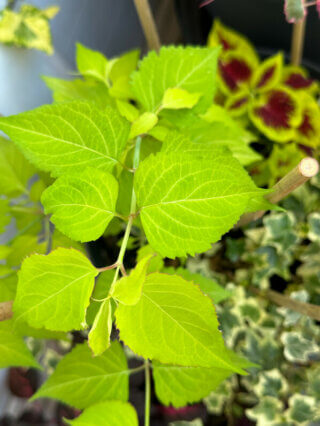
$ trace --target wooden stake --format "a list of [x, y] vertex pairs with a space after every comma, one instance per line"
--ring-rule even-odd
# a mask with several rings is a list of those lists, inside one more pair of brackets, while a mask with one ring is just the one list
[[[292, 170], [277, 183], [273, 188], [273, 192], [265, 196], [266, 199], [272, 203], [277, 203], [283, 199], [293, 191], [318, 173], [319, 169], [319, 163], [315, 159], [310, 157], [306, 157]], [[243, 215], [240, 219], [236, 226], [236, 228], [243, 226], [262, 217], [266, 211], [256, 211], [258, 212], [248, 213]]]
[[12, 308], [13, 302], [11, 301], [7, 301], [9, 302], [4, 302], [0, 303], [0, 321], [8, 320], [9, 319], [13, 316]]
[[292, 44], [291, 47], [291, 64], [295, 66], [300, 66], [302, 60], [303, 54], [304, 44], [305, 38], [306, 16], [304, 18], [297, 22], [293, 24]]
[[157, 30], [156, 26], [148, 0], [134, 0], [134, 2], [140, 21], [142, 27], [146, 38], [149, 49], [158, 51], [161, 46], [160, 39]]

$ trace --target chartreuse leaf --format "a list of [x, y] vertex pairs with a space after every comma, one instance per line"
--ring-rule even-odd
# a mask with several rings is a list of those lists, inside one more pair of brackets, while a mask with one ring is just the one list
[[161, 108], [166, 109], [174, 109], [191, 108], [195, 106], [201, 97], [201, 93], [190, 93], [186, 90], [179, 88], [168, 88], [165, 92], [163, 97], [162, 102]]
[[142, 289], [145, 281], [149, 263], [153, 255], [149, 254], [138, 262], [136, 266], [130, 273], [130, 275], [123, 277], [115, 283], [111, 290], [111, 296], [117, 300], [121, 303], [127, 305], [134, 305], [138, 303], [141, 297]]
[[119, 114], [116, 110], [109, 107], [102, 113], [93, 103], [82, 101], [74, 101], [72, 102], [43, 106], [32, 111], [26, 112], [13, 116], [0, 118], [0, 129], [7, 133], [20, 148], [26, 157], [34, 164], [42, 170], [51, 172], [55, 176], [68, 172], [74, 172], [86, 166], [101, 168], [105, 171], [109, 171], [117, 164], [127, 141], [129, 133], [129, 125]]
[[202, 105], [209, 106], [212, 101], [215, 88], [215, 78], [217, 59], [219, 49], [196, 47], [186, 47], [161, 47], [159, 54], [153, 51], [148, 54], [140, 63], [139, 70], [132, 75], [132, 89], [138, 101], [146, 111], [156, 112], [161, 105], [162, 100], [165, 93], [168, 88], [177, 88], [184, 89], [191, 93], [203, 93]]
[[183, 407], [190, 403], [196, 402], [207, 396], [212, 391], [217, 388], [219, 384], [233, 373], [229, 370], [217, 368], [185, 367], [161, 364], [157, 362], [153, 362], [153, 376], [155, 384], [155, 391], [158, 399], [166, 406], [171, 405], [175, 407]]
[[300, 125], [296, 130], [295, 141], [307, 146], [314, 148], [320, 147], [320, 110], [319, 106], [317, 102], [313, 97], [306, 93], [299, 94], [299, 98], [301, 98], [302, 108], [302, 121]]
[[78, 417], [74, 420], [65, 419], [65, 422], [70, 425], [79, 426], [127, 426], [138, 426], [138, 418], [135, 410], [131, 404], [120, 401], [107, 401], [102, 403], [96, 404], [88, 408]]
[[95, 102], [100, 109], [104, 109], [108, 105], [112, 105], [112, 99], [109, 94], [107, 86], [103, 83], [98, 81], [77, 79], [71, 80], [67, 80], [51, 77], [42, 77], [48, 87], [52, 92], [53, 98], [55, 102], [61, 102], [79, 99]]
[[110, 95], [116, 98], [121, 99], [130, 99], [134, 97], [130, 86], [130, 76], [132, 72], [136, 69], [140, 53], [140, 50], [134, 50], [129, 52], [125, 53], [118, 58], [114, 58], [112, 61], [112, 65], [110, 70], [109, 77], [112, 83], [110, 90]]
[[128, 121], [133, 122], [138, 119], [139, 115], [139, 110], [129, 102], [117, 99], [116, 102], [117, 107], [120, 114], [122, 116], [128, 120]]
[[176, 274], [181, 276], [185, 279], [189, 281], [193, 281], [195, 285], [199, 285], [201, 291], [212, 299], [215, 304], [217, 304], [224, 300], [228, 298], [232, 295], [231, 291], [224, 288], [211, 279], [204, 276], [198, 273], [192, 273], [188, 270], [184, 268], [180, 267], [176, 269], [172, 267], [168, 267], [163, 270], [163, 272], [171, 274]]
[[0, 368], [13, 367], [13, 366], [20, 367], [28, 367], [41, 368], [28, 349], [24, 342], [22, 337], [14, 332], [12, 325], [12, 321], [4, 321], [0, 323]]
[[27, 184], [29, 180], [35, 173], [35, 169], [23, 156], [14, 144], [10, 141], [4, 138], [0, 137], [0, 173], [1, 177], [0, 184], [0, 194], [9, 196], [10, 197], [17, 196], [27, 192]]
[[103, 401], [117, 399], [123, 401], [127, 401], [129, 388], [128, 378], [129, 372], [126, 359], [120, 344], [117, 342], [113, 342], [108, 350], [102, 355], [94, 358], [90, 349], [86, 344], [78, 345], [68, 354], [61, 360], [54, 372], [32, 398], [35, 399], [42, 397], [47, 397], [57, 399], [76, 408], [82, 409]]
[[151, 246], [147, 244], [147, 245], [142, 246], [137, 252], [137, 262], [139, 262], [149, 255], [153, 255], [152, 256], [149, 261], [147, 269], [149, 273], [154, 272], [160, 271], [163, 267], [163, 260], [160, 255], [156, 253]]
[[112, 327], [112, 310], [110, 298], [102, 303], [94, 321], [88, 337], [88, 343], [95, 356], [100, 355], [110, 346], [110, 335]]
[[271, 57], [261, 63], [254, 73], [252, 80], [252, 86], [256, 91], [261, 92], [265, 92], [271, 89], [278, 84], [279, 84], [282, 77], [284, 60], [282, 52], [277, 54]]
[[148, 112], [145, 112], [132, 123], [132, 125], [130, 133], [130, 139], [132, 139], [139, 135], [144, 134], [151, 130], [157, 123], [158, 122], [158, 118], [156, 114]]
[[218, 328], [218, 323], [215, 311], [211, 300], [200, 291], [199, 287], [188, 281], [178, 276], [158, 273], [148, 275], [144, 284], [141, 298], [136, 305], [130, 306], [119, 304], [116, 313], [116, 322], [120, 332], [120, 338], [136, 353], [146, 358], [155, 359], [163, 363], [187, 366], [216, 367], [243, 373], [242, 368], [232, 361], [229, 354], [224, 345], [221, 333]]
[[96, 280], [94, 290], [92, 296], [92, 300], [87, 310], [86, 320], [89, 325], [93, 325], [95, 317], [98, 313], [101, 306], [101, 300], [107, 298], [109, 293], [110, 288], [114, 277], [114, 270], [110, 269], [100, 273]]
[[118, 193], [118, 182], [110, 173], [106, 173], [100, 170], [89, 167], [84, 170], [71, 175], [63, 175], [58, 178], [53, 185], [46, 189], [41, 198], [46, 214], [52, 214], [51, 220], [59, 230], [71, 238], [78, 241], [85, 242], [95, 240], [101, 236], [114, 216]]
[[49, 20], [53, 18], [59, 10], [59, 8], [54, 6], [43, 10], [37, 8], [31, 5], [23, 5], [18, 12], [13, 11], [8, 8], [3, 10], [0, 19], [0, 42], [3, 43], [31, 49], [37, 49], [45, 52], [48, 54], [53, 54], [53, 48]]
[[91, 77], [101, 81], [107, 83], [108, 73], [108, 61], [106, 57], [101, 53], [97, 51], [92, 50], [86, 47], [79, 43], [76, 43], [76, 61], [79, 72], [85, 77]]
[[11, 219], [9, 214], [10, 210], [9, 204], [7, 199], [0, 199], [0, 233], [4, 232], [5, 229], [8, 224], [10, 223]]
[[21, 267], [16, 297], [13, 308], [16, 321], [23, 320], [33, 327], [59, 331], [68, 331], [74, 329], [82, 329], [85, 325], [85, 315], [94, 284], [94, 278], [99, 272], [83, 254], [73, 249], [58, 248], [46, 256], [42, 255], [32, 255], [24, 261]]
[[148, 240], [151, 246], [164, 257], [172, 258], [205, 251], [235, 224], [245, 210], [250, 199], [263, 191], [255, 185], [238, 161], [225, 151], [220, 151], [213, 157], [203, 158], [184, 153], [160, 153], [150, 156], [140, 164], [135, 176], [134, 185], [142, 223]]

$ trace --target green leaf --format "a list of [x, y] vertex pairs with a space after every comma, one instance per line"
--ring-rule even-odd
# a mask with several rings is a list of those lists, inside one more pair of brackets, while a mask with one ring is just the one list
[[23, 156], [12, 142], [4, 138], [0, 137], [0, 173], [1, 177], [0, 184], [0, 194], [6, 195], [10, 197], [18, 196], [27, 192], [27, 185], [29, 180], [35, 173], [35, 169]]
[[144, 284], [149, 263], [153, 255], [149, 254], [138, 262], [136, 266], [130, 273], [130, 275], [123, 277], [115, 283], [114, 287], [111, 290], [111, 296], [117, 300], [121, 303], [127, 305], [134, 305], [138, 303], [141, 297], [142, 289]]
[[110, 174], [90, 167], [71, 175], [64, 175], [59, 177], [54, 184], [45, 190], [41, 198], [46, 214], [52, 214], [51, 219], [58, 229], [72, 239], [83, 242], [95, 240], [101, 236], [114, 216], [118, 193], [118, 183], [114, 177]]
[[140, 49], [136, 49], [125, 53], [119, 57], [114, 59], [111, 67], [109, 76], [112, 82], [116, 82], [119, 78], [129, 78], [130, 74], [136, 69], [138, 61], [140, 54]]
[[128, 121], [133, 122], [138, 119], [139, 115], [139, 111], [135, 106], [128, 102], [121, 100], [116, 100], [116, 104], [119, 111], [120, 115], [127, 119]]
[[309, 360], [312, 353], [318, 353], [319, 349], [316, 343], [312, 340], [307, 339], [303, 336], [301, 332], [291, 331], [293, 332], [284, 332], [281, 336], [281, 340], [284, 346], [284, 354], [287, 360], [294, 362], [307, 363]]
[[175, 407], [183, 407], [190, 403], [194, 403], [199, 401], [206, 396], [213, 390], [217, 388], [219, 384], [232, 374], [231, 370], [227, 370], [216, 368], [184, 367], [169, 365], [164, 365], [154, 361], [153, 366], [153, 376], [155, 384], [155, 391], [158, 399], [166, 406], [171, 405]]
[[232, 295], [231, 291], [224, 288], [211, 279], [204, 276], [198, 273], [192, 273], [188, 270], [184, 268], [180, 267], [176, 269], [172, 267], [168, 267], [163, 270], [163, 272], [168, 273], [172, 275], [176, 274], [181, 276], [188, 281], [193, 281], [195, 285], [199, 285], [201, 291], [212, 299], [215, 304], [217, 304], [224, 300], [228, 298]]
[[201, 158], [182, 153], [162, 153], [150, 156], [140, 164], [136, 173], [134, 183], [142, 224], [148, 240], [151, 246], [164, 257], [172, 258], [205, 251], [235, 224], [245, 210], [250, 199], [263, 191], [257, 188], [246, 172], [237, 161], [226, 150], [220, 149], [213, 158]]
[[151, 254], [152, 256], [149, 262], [148, 267], [148, 273], [161, 271], [163, 267], [163, 259], [154, 251], [150, 245], [145, 245], [140, 248], [137, 252], [137, 262], [140, 262], [142, 259]]
[[97, 106], [101, 109], [105, 109], [107, 105], [112, 105], [113, 101], [109, 93], [107, 86], [103, 83], [98, 81], [77, 79], [71, 80], [67, 80], [51, 77], [42, 77], [48, 87], [53, 93], [53, 98], [55, 102], [72, 101], [78, 99], [91, 101], [96, 103]]
[[0, 283], [0, 302], [10, 301], [13, 300], [16, 292], [17, 282], [18, 280], [16, 271], [12, 271], [12, 273], [11, 274], [1, 278]]
[[231, 361], [228, 351], [225, 349], [221, 333], [218, 328], [218, 323], [215, 310], [210, 299], [201, 293], [200, 288], [178, 276], [156, 273], [147, 276], [143, 289], [141, 299], [136, 305], [128, 306], [120, 304], [116, 312], [116, 322], [120, 332], [120, 338], [136, 353], [146, 358], [155, 359], [163, 363], [187, 366], [217, 367], [232, 371], [243, 372], [242, 368]]
[[50, 171], [56, 176], [69, 171], [74, 172], [84, 167], [89, 166], [109, 171], [117, 164], [127, 141], [129, 133], [129, 124], [119, 115], [117, 111], [109, 107], [103, 113], [92, 103], [81, 101], [72, 101], [74, 102], [43, 106], [29, 112], [25, 112], [15, 116], [5, 117], [0, 118], [0, 129], [7, 133], [20, 148], [26, 157], [41, 170]]
[[53, 53], [52, 38], [51, 36], [49, 20], [53, 18], [60, 9], [57, 7], [53, 6], [43, 10], [37, 8], [31, 5], [22, 5], [18, 13], [9, 9], [4, 9], [0, 17], [0, 42], [10, 45], [32, 49], [36, 49], [51, 54]]
[[297, 424], [301, 424], [307, 422], [307, 424], [313, 420], [317, 410], [317, 403], [318, 403], [314, 397], [306, 396], [307, 395], [293, 394], [289, 399], [289, 409], [288, 411], [289, 419], [294, 421]]
[[270, 424], [274, 424], [277, 419], [279, 420], [279, 416], [283, 411], [283, 402], [277, 398], [271, 397], [272, 396], [267, 396], [260, 399], [258, 404], [253, 408], [246, 411], [247, 416], [252, 420], [256, 421], [257, 426], [266, 426]]
[[9, 203], [7, 199], [0, 199], [0, 233], [2, 233], [4, 232], [7, 225], [11, 222], [11, 218], [9, 214], [10, 210]]
[[108, 61], [106, 57], [101, 53], [97, 51], [92, 50], [86, 47], [79, 43], [76, 43], [76, 61], [79, 72], [85, 77], [91, 77], [101, 81], [107, 84], [108, 72]]
[[168, 88], [165, 92], [162, 101], [161, 108], [166, 109], [178, 109], [187, 108], [189, 109], [194, 107], [198, 102], [201, 96], [201, 93], [190, 93], [184, 89], [178, 88]]
[[41, 368], [37, 362], [33, 357], [31, 353], [25, 344], [22, 337], [15, 333], [12, 326], [12, 321], [4, 321], [0, 323], [0, 368], [13, 367], [28, 367]]
[[93, 325], [88, 337], [88, 343], [93, 352], [95, 356], [100, 355], [107, 350], [110, 345], [110, 336], [112, 328], [112, 311], [111, 304], [110, 300], [105, 300], [101, 305], [93, 323]]
[[44, 241], [39, 244], [39, 239], [38, 235], [26, 234], [22, 235], [16, 236], [11, 245], [11, 251], [7, 258], [7, 265], [12, 267], [19, 266], [26, 257], [34, 253], [43, 254], [45, 253], [48, 244]]
[[73, 249], [58, 248], [46, 256], [42, 255], [32, 255], [23, 262], [20, 272], [16, 298], [13, 306], [16, 322], [22, 319], [35, 328], [45, 328], [58, 331], [68, 331], [74, 329], [82, 329], [85, 325], [85, 315], [94, 284], [94, 277], [98, 274], [97, 270], [83, 254]]
[[100, 273], [96, 280], [91, 302], [87, 310], [87, 322], [89, 325], [93, 325], [94, 320], [101, 306], [101, 302], [95, 301], [93, 299], [100, 300], [107, 298], [113, 280], [114, 274], [114, 270], [107, 270], [101, 273]]
[[139, 135], [145, 134], [149, 131], [157, 124], [158, 120], [158, 119], [157, 115], [153, 113], [145, 112], [132, 123], [132, 125], [130, 133], [130, 139], [132, 139]]
[[70, 425], [81, 426], [120, 426], [138, 426], [138, 418], [135, 410], [131, 404], [120, 401], [108, 401], [99, 404], [95, 404], [87, 409], [78, 417], [74, 420], [65, 419], [65, 422]]
[[165, 93], [168, 88], [177, 88], [184, 89], [191, 93], [202, 93], [203, 97], [201, 102], [202, 106], [209, 106], [212, 102], [216, 84], [215, 83], [216, 68], [219, 49], [206, 48], [200, 47], [171, 47], [161, 47], [159, 54], [153, 51], [148, 54], [140, 63], [139, 70], [132, 75], [132, 89], [137, 99], [144, 109], [148, 111], [156, 112], [161, 105], [162, 100]]
[[68, 354], [61, 360], [54, 372], [32, 398], [35, 399], [42, 397], [57, 399], [67, 404], [77, 408], [82, 409], [103, 401], [117, 399], [123, 401], [127, 401], [128, 397], [129, 385], [128, 378], [129, 372], [126, 359], [120, 344], [117, 342], [113, 342], [108, 350], [102, 355], [98, 357], [93, 357], [90, 349], [86, 344], [78, 345]]

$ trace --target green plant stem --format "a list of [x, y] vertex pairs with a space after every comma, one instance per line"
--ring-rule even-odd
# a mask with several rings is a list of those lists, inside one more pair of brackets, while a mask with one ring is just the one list
[[[123, 261], [127, 246], [132, 227], [133, 223], [136, 213], [136, 197], [134, 189], [132, 189], [131, 203], [129, 219], [126, 228], [125, 232], [118, 257], [116, 263], [117, 265], [110, 291], [111, 294], [115, 284], [118, 279], [120, 270], [122, 270], [123, 266]], [[133, 162], [133, 167], [135, 171], [139, 164], [140, 155], [141, 139], [139, 135], [136, 140], [134, 155]]]
[[145, 418], [144, 425], [146, 426], [150, 426], [150, 409], [151, 391], [151, 387], [150, 368], [149, 361], [145, 359], [145, 365], [144, 363], [145, 371]]

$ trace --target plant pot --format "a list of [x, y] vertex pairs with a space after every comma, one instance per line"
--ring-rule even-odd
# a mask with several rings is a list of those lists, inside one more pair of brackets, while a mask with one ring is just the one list
[[[193, 0], [176, 0], [177, 4], [178, 12], [182, 25], [185, 41], [188, 43], [205, 43], [209, 31], [213, 21], [216, 18], [220, 18], [224, 24], [234, 29], [247, 36], [256, 47], [262, 56], [270, 55], [280, 50], [284, 51], [289, 59], [291, 43], [292, 24], [286, 22], [283, 10], [284, 0], [217, 0], [199, 10], [199, 1]], [[319, 47], [320, 33], [320, 21], [314, 6], [308, 9], [304, 55], [304, 63], [309, 69], [315, 78], [320, 78], [320, 51]]]

